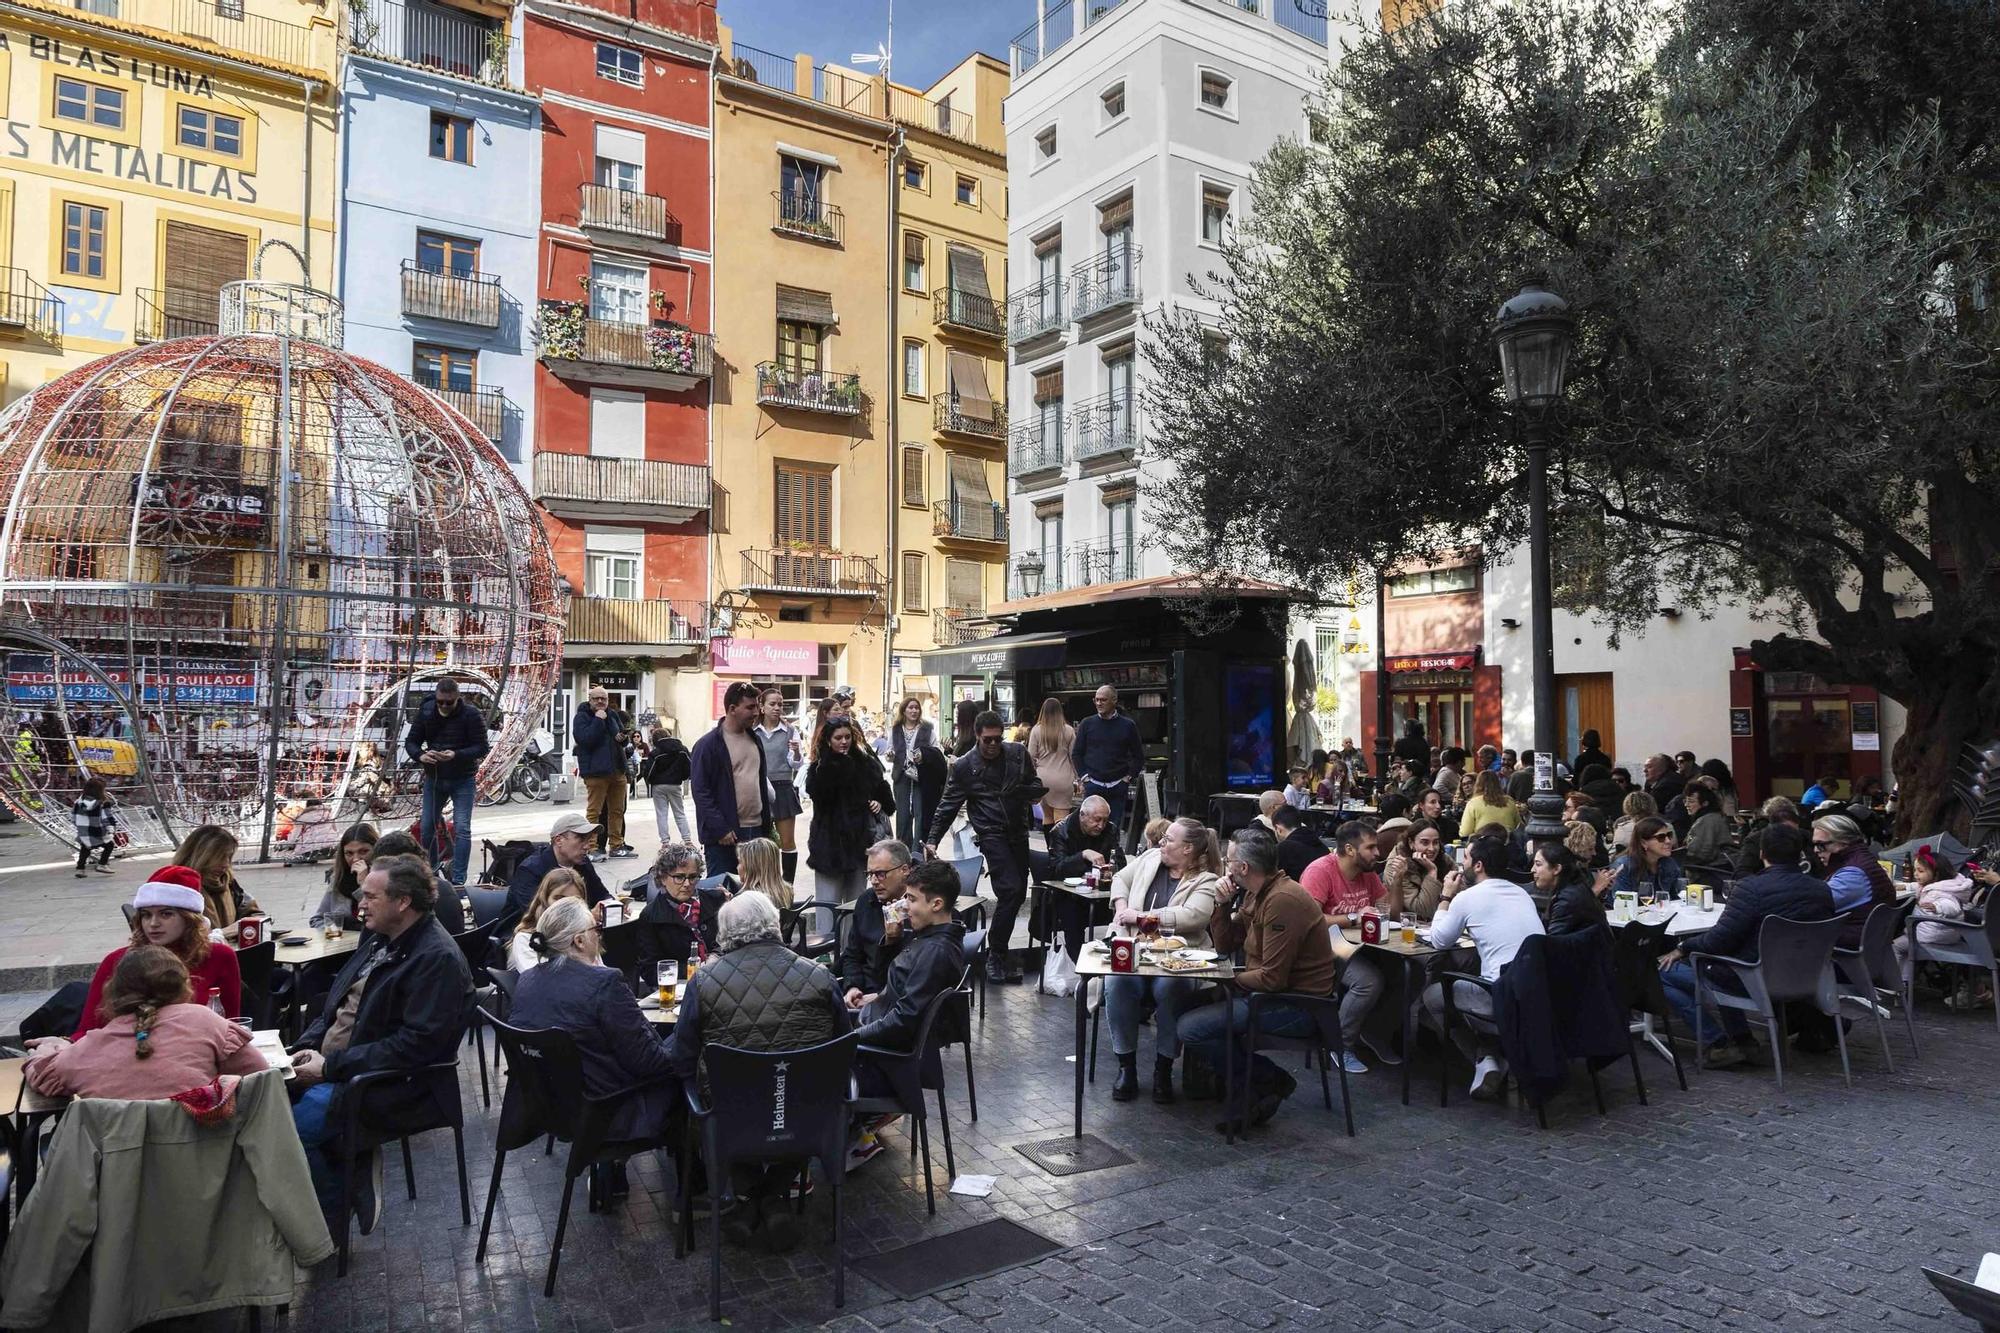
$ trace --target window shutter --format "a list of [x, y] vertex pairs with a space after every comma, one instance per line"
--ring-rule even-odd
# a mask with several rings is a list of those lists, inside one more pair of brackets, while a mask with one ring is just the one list
[[1108, 233], [1126, 228], [1131, 225], [1133, 214], [1133, 203], [1131, 195], [1127, 194], [1123, 198], [1103, 206], [1100, 212], [1100, 230]]
[[989, 422], [994, 419], [994, 406], [987, 385], [983, 360], [952, 348], [948, 353], [948, 365], [950, 386], [956, 399], [955, 406], [959, 414], [975, 420]]
[[924, 557], [920, 552], [905, 552], [902, 557], [902, 585], [901, 606], [904, 611], [921, 612], [925, 606], [923, 585]]
[[922, 265], [925, 261], [925, 240], [920, 234], [906, 233], [904, 239], [904, 256], [907, 261]]
[[1227, 213], [1232, 197], [1231, 191], [1225, 187], [1204, 184], [1202, 193], [1204, 207], [1217, 209]]
[[988, 286], [983, 256], [976, 249], [951, 243], [948, 247], [949, 268], [952, 287], [956, 290], [990, 300], [991, 294]]
[[794, 492], [795, 474], [780, 466], [775, 476], [776, 511], [774, 525], [774, 537], [780, 545], [799, 539], [795, 523], [798, 499]]
[[1059, 229], [1033, 241], [1033, 252], [1036, 258], [1043, 258], [1060, 252], [1062, 245], [1062, 237]]
[[777, 288], [777, 319], [821, 326], [832, 326], [837, 322], [830, 294], [791, 287], [781, 284]]
[[905, 446], [903, 450], [902, 491], [904, 504], [920, 508], [926, 506], [925, 449], [921, 446]]
[[956, 610], [984, 611], [984, 567], [981, 563], [950, 559], [947, 563], [947, 597], [949, 606]]
[[809, 529], [806, 540], [818, 546], [831, 546], [831, 474], [823, 472], [806, 473], [809, 495], [808, 515]]
[[1058, 400], [1064, 396], [1063, 368], [1059, 365], [1048, 369], [1035, 372], [1033, 376], [1033, 395], [1035, 403], [1039, 405]]
[[979, 459], [953, 453], [949, 459], [951, 480], [955, 499], [959, 505], [990, 507], [994, 502], [986, 477], [984, 465]]

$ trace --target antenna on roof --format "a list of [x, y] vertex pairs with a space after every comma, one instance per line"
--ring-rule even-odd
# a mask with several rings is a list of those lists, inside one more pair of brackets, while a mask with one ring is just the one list
[[877, 65], [886, 84], [890, 78], [891, 53], [893, 48], [893, 0], [889, 0], [888, 11], [888, 37], [886, 43], [879, 43], [874, 53], [855, 53], [850, 55], [850, 62], [857, 66]]

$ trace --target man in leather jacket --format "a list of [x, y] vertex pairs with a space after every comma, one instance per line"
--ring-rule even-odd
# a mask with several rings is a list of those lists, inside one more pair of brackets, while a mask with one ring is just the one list
[[[889, 969], [887, 980], [879, 994], [867, 995], [852, 987], [845, 994], [846, 1007], [858, 1013], [860, 1044], [902, 1051], [913, 1050], [924, 1009], [941, 993], [956, 986], [964, 972], [963, 926], [953, 917], [960, 887], [955, 869], [947, 863], [931, 860], [911, 871], [905, 883], [906, 938]], [[889, 1095], [891, 1085], [868, 1064], [865, 1051], [856, 1076], [863, 1097]]]
[[1004, 725], [999, 715], [988, 709], [974, 720], [975, 747], [953, 762], [926, 840], [928, 854], [935, 858], [938, 845], [963, 807], [985, 859], [997, 902], [993, 917], [987, 976], [993, 982], [1021, 981], [1024, 969], [1007, 955], [1014, 925], [1026, 895], [1030, 863], [1028, 833], [1033, 805], [1046, 791], [1023, 744], [1003, 742]]

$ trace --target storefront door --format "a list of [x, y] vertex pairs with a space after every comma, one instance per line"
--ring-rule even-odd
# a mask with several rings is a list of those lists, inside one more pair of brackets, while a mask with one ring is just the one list
[[[1851, 705], [1847, 693], [1828, 690], [1811, 677], [1775, 672], [1766, 674], [1766, 716], [1769, 740], [1769, 791], [1796, 799], [1814, 782], [1829, 775], [1838, 779], [1837, 796], [1851, 791], [1853, 740]], [[1779, 693], [1788, 687], [1799, 692]]]

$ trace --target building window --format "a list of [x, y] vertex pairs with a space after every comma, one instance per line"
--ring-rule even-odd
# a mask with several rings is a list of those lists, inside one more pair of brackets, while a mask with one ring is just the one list
[[906, 187], [915, 190], [926, 190], [927, 171], [924, 163], [906, 159], [903, 170], [903, 182]]
[[605, 389], [591, 391], [589, 409], [589, 454], [595, 458], [644, 459], [645, 397], [641, 392]]
[[1332, 134], [1331, 121], [1324, 111], [1310, 108], [1306, 112], [1307, 141], [1313, 145], [1324, 147], [1330, 143]]
[[643, 193], [646, 144], [643, 135], [617, 126], [599, 124], [594, 129], [593, 182], [602, 187], [635, 193]]
[[1201, 219], [1201, 238], [1203, 242], [1216, 245], [1222, 244], [1227, 235], [1233, 192], [1229, 187], [1204, 182], [1202, 186]]
[[1106, 576], [1113, 581], [1136, 578], [1135, 541], [1136, 500], [1129, 495], [1105, 502], [1105, 508], [1110, 566]]
[[1063, 559], [1063, 510], [1059, 504], [1049, 508], [1037, 508], [1037, 533], [1038, 551], [1045, 570], [1045, 586], [1053, 587], [1058, 586], [1052, 580], [1059, 577]]
[[781, 158], [780, 184], [782, 201], [782, 221], [816, 223], [823, 221], [822, 211], [826, 168], [823, 164], [784, 154]]
[[420, 230], [417, 235], [416, 259], [420, 267], [432, 272], [464, 277], [476, 275], [479, 271], [480, 242]]
[[418, 342], [413, 351], [413, 377], [420, 384], [430, 389], [469, 393], [477, 388], [477, 351]]
[[[615, 549], [627, 545], [620, 538], [602, 538], [595, 534], [588, 534], [586, 540], [586, 591], [590, 597], [635, 600], [640, 597], [643, 556], [637, 549]], [[643, 542], [643, 535], [632, 534]]]
[[94, 127], [122, 132], [126, 127], [126, 94], [124, 90], [67, 77], [57, 77], [54, 81], [54, 114], [56, 118], [79, 122]]
[[1476, 586], [1476, 568], [1468, 565], [1442, 569], [1401, 573], [1392, 575], [1386, 581], [1389, 594], [1392, 598], [1472, 591]]
[[61, 270], [64, 275], [102, 280], [107, 272], [109, 212], [105, 207], [65, 201], [63, 205], [63, 224], [61, 250]]
[[778, 543], [824, 549], [832, 547], [831, 518], [832, 471], [779, 462], [775, 466], [775, 485], [776, 505], [774, 536]]
[[1046, 128], [1035, 136], [1038, 161], [1050, 161], [1056, 157], [1058, 145], [1057, 129], [1054, 125]]
[[782, 371], [793, 376], [816, 373], [821, 369], [822, 327], [816, 324], [790, 320], [779, 320], [777, 331], [778, 362]]
[[976, 179], [961, 174], [957, 177], [956, 192], [956, 201], [963, 206], [978, 207], [978, 185]]
[[925, 346], [921, 341], [907, 340], [903, 344], [902, 372], [903, 392], [906, 396], [924, 397], [925, 359]]
[[925, 609], [924, 584], [925, 563], [923, 554], [919, 552], [904, 552], [902, 558], [901, 591], [900, 605], [902, 610], [910, 612], [920, 612]]
[[903, 285], [905, 289], [920, 293], [926, 291], [926, 242], [924, 236], [906, 232], [904, 239], [903, 270]]
[[179, 146], [230, 156], [240, 156], [242, 152], [244, 122], [240, 117], [211, 112], [201, 108], [183, 105], [179, 109], [176, 128], [176, 141]]
[[431, 132], [430, 155], [434, 158], [462, 164], [470, 164], [472, 153], [472, 120], [434, 111], [431, 116]]
[[1100, 98], [1104, 123], [1108, 124], [1122, 118], [1126, 113], [1126, 97], [1125, 84], [1122, 80], [1100, 94]]
[[1202, 106], [1215, 110], [1227, 111], [1232, 109], [1233, 81], [1227, 76], [1214, 71], [1203, 71], [1200, 76], [1200, 102]]
[[643, 77], [643, 60], [640, 52], [608, 43], [599, 42], [596, 46], [596, 72], [598, 77], [622, 83], [631, 86], [641, 86]]
[[927, 504], [926, 469], [926, 452], [923, 446], [907, 446], [902, 447], [902, 503], [907, 507], [924, 508]]
[[591, 318], [629, 325], [647, 324], [646, 301], [648, 271], [640, 266], [593, 259], [590, 269]]

